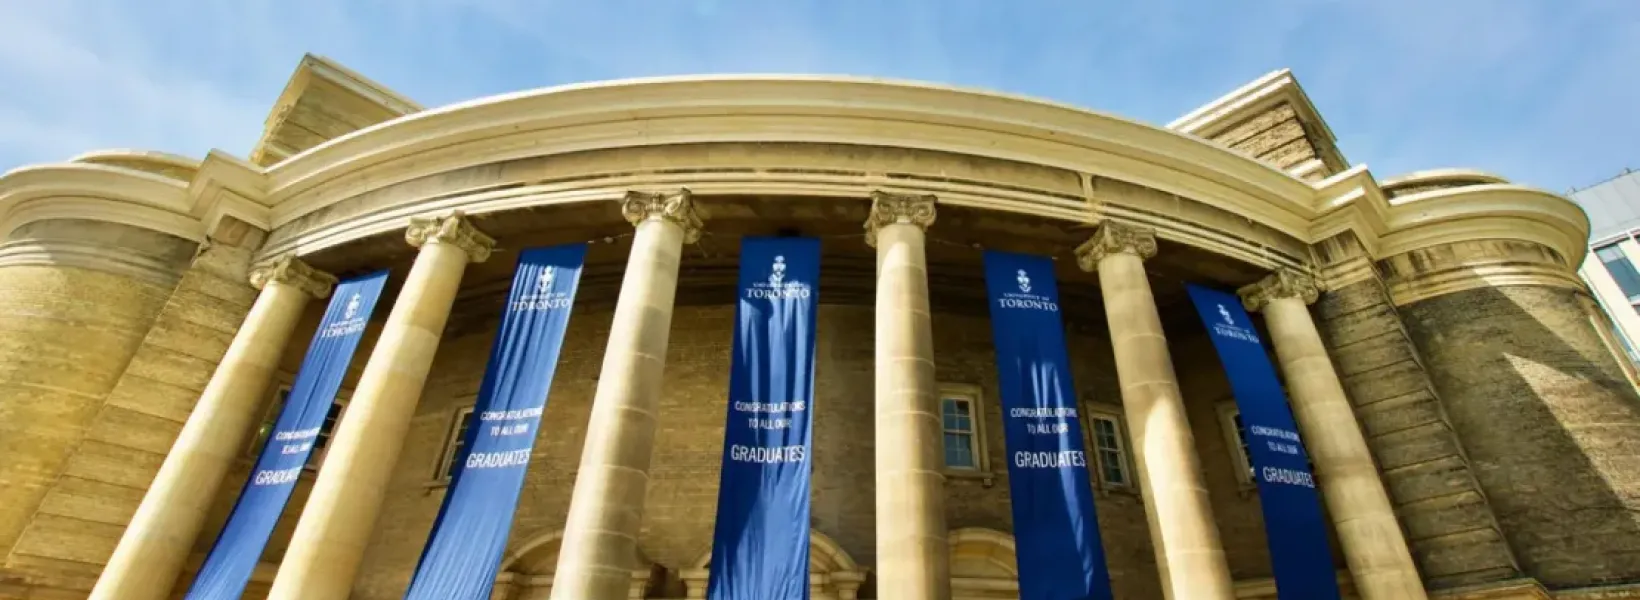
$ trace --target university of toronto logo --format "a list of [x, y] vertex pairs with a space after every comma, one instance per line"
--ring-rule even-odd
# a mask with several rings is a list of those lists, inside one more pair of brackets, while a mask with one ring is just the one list
[[1021, 269], [1017, 271], [1017, 281], [1019, 288], [1022, 293], [1031, 293], [1031, 281], [1025, 270]]
[[766, 282], [751, 282], [745, 292], [747, 298], [772, 300], [781, 299], [794, 299], [809, 298], [812, 292], [810, 285], [800, 281], [785, 281], [787, 266], [784, 255], [776, 255], [771, 265], [771, 270]]
[[571, 303], [568, 292], [553, 292], [553, 286], [556, 280], [557, 266], [548, 264], [543, 266], [534, 279], [534, 288], [533, 293], [523, 293], [510, 305], [513, 311], [537, 311], [568, 308]]
[[359, 314], [362, 308], [362, 296], [358, 293], [353, 293], [345, 304], [341, 318], [327, 325], [323, 326], [318, 335], [323, 338], [331, 338], [363, 332], [365, 321]]
[[1259, 339], [1255, 332], [1248, 328], [1238, 325], [1235, 321], [1230, 311], [1222, 304], [1217, 304], [1217, 309], [1223, 320], [1223, 323], [1212, 323], [1212, 332], [1221, 337], [1252, 343], [1259, 343]]
[[555, 277], [555, 265], [546, 265], [537, 277], [537, 294], [545, 294], [550, 291]]
[[356, 317], [361, 305], [361, 298], [359, 294], [355, 293], [350, 298], [344, 310], [344, 319], [350, 320]]

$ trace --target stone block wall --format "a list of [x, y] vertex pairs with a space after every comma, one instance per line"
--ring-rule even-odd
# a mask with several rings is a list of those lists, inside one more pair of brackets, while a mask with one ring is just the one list
[[[0, 457], [0, 552], [0, 598], [34, 597], [54, 589], [89, 589], [83, 562], [99, 553], [101, 545], [89, 539], [110, 528], [105, 520], [121, 518], [95, 503], [44, 506], [81, 442], [93, 430], [97, 416], [160, 314], [192, 252], [192, 242], [125, 226], [81, 221], [43, 221], [18, 228], [7, 245], [27, 244], [68, 255], [64, 260], [49, 259], [0, 267]], [[51, 532], [46, 543], [24, 533], [36, 527]], [[75, 491], [102, 489], [97, 484], [72, 482]], [[127, 466], [116, 463], [106, 467], [115, 476]], [[113, 495], [131, 495], [128, 490], [104, 490]], [[81, 240], [95, 240], [107, 246], [90, 246]]]
[[1313, 312], [1379, 468], [1426, 585], [1433, 590], [1505, 580], [1518, 576], [1518, 568], [1436, 391], [1408, 333], [1382, 282], [1374, 277], [1323, 293]]
[[1640, 580], [1640, 400], [1591, 322], [1577, 290], [1544, 286], [1513, 286], [1465, 290], [1418, 301], [1402, 308], [1408, 330], [1428, 364], [1431, 377], [1475, 467], [1475, 471], [1525, 572], [1553, 588]]

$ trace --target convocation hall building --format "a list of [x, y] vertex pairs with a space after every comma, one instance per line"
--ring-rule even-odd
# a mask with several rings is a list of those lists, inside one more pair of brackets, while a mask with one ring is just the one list
[[1185, 291], [1185, 282], [1239, 292], [1280, 374], [1324, 504], [1335, 574], [1348, 598], [1640, 599], [1640, 404], [1631, 365], [1576, 270], [1587, 254], [1588, 218], [1566, 198], [1473, 170], [1442, 169], [1385, 177], [1345, 160], [1320, 114], [1288, 71], [1269, 74], [1163, 127], [1034, 99], [913, 83], [826, 77], [683, 77], [574, 85], [425, 108], [328, 60], [304, 57], [248, 157], [102, 150], [0, 176], [0, 599], [179, 598], [235, 506], [338, 279], [389, 269], [385, 291], [244, 597], [394, 599], [404, 594], [455, 468], [520, 250], [590, 241], [579, 289], [492, 599], [704, 599], [722, 460], [740, 239], [797, 234], [821, 239], [812, 447], [810, 581], [814, 599], [1019, 598], [1003, 421], [981, 261], [984, 249], [1052, 257], [1106, 563], [1117, 599], [1275, 598], [1271, 557], [1242, 422], [1224, 369]]

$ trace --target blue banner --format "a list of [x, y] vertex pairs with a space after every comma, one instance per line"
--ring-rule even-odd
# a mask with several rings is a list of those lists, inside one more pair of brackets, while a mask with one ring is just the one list
[[1188, 290], [1224, 366], [1240, 413], [1242, 430], [1262, 506], [1278, 597], [1283, 600], [1324, 600], [1340, 598], [1323, 515], [1307, 455], [1275, 371], [1246, 311], [1235, 295], [1187, 283]]
[[1111, 600], [1113, 596], [1100, 538], [1077, 403], [1071, 379], [1053, 260], [1042, 257], [986, 250], [984, 264], [1009, 465], [1009, 479], [1021, 600]]
[[488, 600], [497, 574], [561, 350], [586, 253], [586, 243], [525, 250], [521, 255], [471, 420], [453, 477], [405, 598], [425, 600]]
[[808, 600], [809, 594], [810, 459], [816, 313], [820, 251], [818, 239], [785, 237], [781, 238], [744, 238], [741, 249], [736, 328], [734, 334], [723, 460], [707, 596], [710, 600]]
[[273, 428], [228, 520], [185, 597], [189, 600], [224, 600], [240, 598], [306, 464], [384, 286], [388, 274], [385, 270], [341, 282], [336, 288]]

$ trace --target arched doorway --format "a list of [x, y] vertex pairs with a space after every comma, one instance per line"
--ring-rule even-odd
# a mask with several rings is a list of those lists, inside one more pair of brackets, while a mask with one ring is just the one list
[[[856, 600], [859, 589], [867, 574], [833, 539], [811, 528], [810, 535], [810, 600]], [[706, 598], [710, 564], [712, 551], [709, 546], [692, 564], [693, 568], [683, 571], [682, 578], [685, 583], [688, 599], [693, 600]]]
[[987, 528], [970, 527], [952, 530], [948, 535], [951, 571], [953, 600], [1017, 600], [1019, 596], [1017, 561], [1014, 540], [1011, 535]]
[[[533, 538], [511, 553], [504, 559], [490, 600], [546, 600], [550, 597], [563, 534], [562, 529]], [[646, 598], [649, 591], [664, 573], [664, 568], [650, 560], [638, 549], [631, 559], [632, 578], [628, 598], [634, 600]]]

